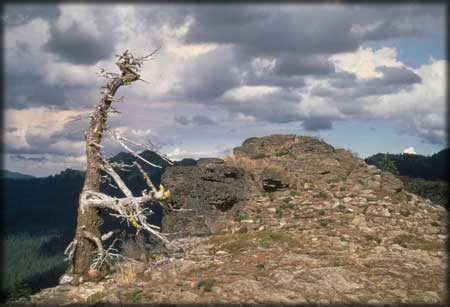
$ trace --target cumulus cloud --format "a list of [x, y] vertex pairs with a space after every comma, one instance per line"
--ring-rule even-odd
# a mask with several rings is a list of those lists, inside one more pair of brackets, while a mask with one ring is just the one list
[[7, 126], [11, 126], [16, 129], [7, 130], [4, 134], [5, 145], [4, 147], [5, 153], [18, 154], [35, 154], [39, 155], [46, 154], [56, 154], [65, 155], [82, 154], [84, 150], [84, 140], [80, 137], [74, 140], [68, 136], [72, 135], [65, 130], [69, 121], [75, 116], [79, 115], [79, 112], [70, 110], [62, 111], [41, 107], [37, 108], [32, 108], [21, 110], [5, 110], [5, 121]]
[[415, 147], [408, 147], [404, 149], [403, 152], [405, 154], [416, 154], [416, 152], [414, 148]]
[[[47, 157], [50, 163], [57, 160], [61, 163], [68, 157], [79, 157], [83, 152], [83, 134], [70, 133], [60, 120], [83, 113], [86, 106], [93, 107], [99, 98], [98, 88], [105, 81], [96, 77], [95, 72], [101, 67], [114, 71], [114, 54], [129, 49], [137, 55], [144, 55], [162, 45], [154, 61], [147, 62], [141, 76], [152, 84], [137, 83], [120, 89], [119, 95], [126, 96], [128, 104], [115, 105], [123, 114], [119, 117], [111, 116], [109, 126], [122, 128], [129, 138], [148, 140], [166, 146], [178, 147], [181, 153], [181, 143], [209, 137], [217, 140], [226, 131], [253, 133], [269, 132], [288, 125], [308, 131], [330, 130], [336, 121], [376, 119], [387, 119], [395, 122], [398, 132], [413, 135], [435, 144], [444, 144], [446, 139], [445, 96], [447, 61], [433, 59], [417, 68], [408, 67], [401, 60], [401, 51], [392, 47], [368, 48], [366, 43], [375, 42], [380, 45], [387, 40], [429, 37], [445, 33], [445, 19], [442, 5], [369, 6], [333, 5], [326, 6], [306, 5], [183, 5], [177, 6], [139, 5], [59, 5], [16, 6], [8, 5], [5, 12], [5, 119], [7, 128], [4, 132], [5, 149], [11, 154], [34, 158]], [[115, 141], [105, 138], [105, 152], [112, 155], [122, 149]], [[86, 129], [88, 121], [72, 126], [78, 129]], [[201, 155], [200, 151], [188, 150], [185, 154]]]

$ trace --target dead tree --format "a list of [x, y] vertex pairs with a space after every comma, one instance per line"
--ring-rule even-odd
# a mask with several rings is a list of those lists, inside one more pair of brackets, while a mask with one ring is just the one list
[[[138, 198], [134, 196], [114, 169], [132, 166], [109, 162], [103, 157], [101, 141], [105, 133], [109, 131], [106, 124], [109, 112], [116, 110], [111, 105], [114, 101], [123, 100], [114, 96], [120, 87], [131, 83], [142, 79], [139, 73], [144, 61], [149, 60], [157, 50], [147, 56], [136, 58], [127, 49], [123, 54], [117, 55], [116, 63], [121, 73], [107, 72], [101, 68], [100, 75], [108, 80], [106, 86], [102, 87], [102, 95], [91, 117], [89, 129], [85, 133], [87, 164], [86, 176], [79, 200], [76, 234], [73, 240], [65, 251], [69, 263], [67, 271], [60, 279], [60, 283], [77, 283], [103, 277], [105, 270], [106, 264], [120, 256], [113, 247], [115, 240], [108, 248], [104, 247], [105, 242], [112, 238], [113, 233], [101, 234], [100, 227], [103, 222], [98, 211], [108, 209], [111, 215], [124, 219], [136, 228], [138, 232], [142, 230], [149, 232], [156, 236], [166, 244], [170, 244], [170, 242], [157, 226], [151, 225], [147, 220], [147, 216], [153, 212], [144, 205], [152, 201], [158, 201], [166, 198], [170, 195], [162, 186], [157, 190], [138, 162], [134, 162], [143, 176], [148, 186], [148, 191], [144, 190]], [[100, 191], [102, 180], [105, 176], [109, 176], [123, 193], [124, 198], [117, 198], [106, 195]], [[143, 161], [159, 168], [130, 149], [125, 143], [130, 142], [117, 131], [112, 131], [112, 135], [121, 145]], [[157, 152], [162, 157], [171, 163], [165, 156]]]

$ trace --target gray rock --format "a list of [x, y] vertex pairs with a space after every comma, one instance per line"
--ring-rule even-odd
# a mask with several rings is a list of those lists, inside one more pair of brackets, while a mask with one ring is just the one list
[[191, 211], [171, 212], [166, 211], [162, 221], [162, 230], [165, 232], [175, 232], [180, 233], [179, 237], [204, 233], [215, 233], [220, 227], [220, 221], [224, 214], [235, 206], [242, 203], [245, 200], [247, 192], [246, 188], [247, 182], [243, 170], [237, 167], [227, 166], [223, 165], [223, 160], [219, 159], [203, 159], [195, 166], [181, 166], [169, 167], [162, 177], [162, 183], [171, 193], [170, 199], [168, 200], [172, 207], [179, 209], [188, 209]]

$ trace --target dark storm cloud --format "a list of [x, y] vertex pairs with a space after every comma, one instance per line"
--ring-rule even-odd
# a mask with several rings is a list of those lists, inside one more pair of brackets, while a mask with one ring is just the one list
[[239, 113], [256, 118], [256, 119], [273, 123], [288, 123], [288, 122], [301, 120], [305, 118], [304, 116], [300, 114], [295, 110], [296, 106], [300, 103], [301, 97], [293, 93], [286, 91], [277, 91], [277, 92], [264, 95], [262, 97], [249, 100], [241, 101], [228, 97], [222, 99], [223, 107], [233, 113]]
[[186, 42], [199, 43], [209, 42], [223, 44], [235, 44], [239, 49], [239, 53], [243, 53], [249, 56], [266, 55], [274, 55], [278, 56], [282, 53], [325, 54], [355, 50], [359, 44], [356, 37], [350, 31], [352, 24], [350, 16], [352, 9], [327, 8], [322, 10], [320, 6], [304, 7], [292, 6], [292, 10], [279, 10], [278, 6], [270, 7], [265, 6], [257, 7], [249, 5], [207, 5], [196, 7], [190, 11], [195, 19], [186, 36]]
[[251, 86], [275, 86], [285, 88], [300, 88], [305, 86], [305, 81], [303, 77], [299, 76], [280, 76], [273, 73], [266, 73], [259, 76], [250, 71], [247, 75], [245, 79], [245, 84]]
[[240, 82], [238, 74], [233, 68], [237, 63], [234, 62], [233, 54], [227, 49], [219, 48], [201, 56], [197, 57], [187, 64], [184, 70], [181, 74], [181, 82], [170, 91], [169, 95], [177, 97], [181, 97], [186, 100], [195, 101], [202, 103], [209, 103], [220, 96], [226, 91], [231, 88], [238, 86]]
[[174, 119], [176, 123], [183, 125], [187, 125], [191, 122], [184, 116], [175, 116]]
[[373, 28], [369, 30], [362, 35], [362, 40], [369, 40], [373, 41], [382, 40], [399, 37], [405, 38], [412, 37], [418, 37], [424, 34], [420, 29], [413, 27], [409, 27], [405, 28], [400, 25], [393, 20], [389, 20], [380, 23]]
[[80, 64], [91, 65], [96, 63], [100, 60], [109, 58], [114, 53], [114, 43], [115, 41], [111, 35], [103, 35], [97, 37], [81, 29], [77, 21], [75, 21], [67, 30], [61, 30], [53, 23], [50, 27], [50, 39], [44, 46], [44, 50], [48, 51], [58, 56], [63, 60], [67, 61], [74, 64]]
[[328, 130], [332, 128], [332, 121], [326, 118], [322, 118], [318, 117], [320, 118], [315, 118], [303, 120], [302, 125], [303, 129], [307, 131], [311, 131]]
[[[216, 5], [189, 6], [185, 13], [193, 17], [194, 23], [190, 26], [185, 38], [187, 43], [205, 43], [232, 44], [241, 56], [253, 57], [262, 55], [269, 56], [284, 57], [289, 54], [302, 55], [329, 55], [342, 52], [350, 52], [356, 50], [363, 42], [399, 38], [417, 37], [439, 30], [439, 22], [434, 26], [422, 25], [424, 18], [442, 18], [445, 13], [441, 6], [425, 5], [402, 5], [344, 6], [292, 5], [287, 6], [267, 5], [260, 6], [239, 4], [229, 5], [216, 4]], [[355, 26], [363, 31], [355, 31]]]
[[16, 155], [12, 155], [11, 158], [12, 159], [16, 161], [22, 161], [39, 162], [46, 162], [49, 160], [45, 157], [26, 157], [22, 155], [18, 154], [14, 154]]
[[411, 85], [416, 83], [420, 83], [422, 80], [419, 75], [418, 75], [411, 70], [404, 67], [393, 67], [381, 66], [374, 69], [378, 72], [383, 72], [383, 78], [376, 78], [369, 80], [369, 84], [374, 86], [393, 85]]
[[28, 130], [25, 136], [26, 141], [33, 149], [42, 151], [44, 149], [48, 148], [52, 143], [56, 142], [56, 140], [50, 136], [44, 135], [38, 133], [34, 133], [32, 130]]
[[274, 73], [285, 76], [312, 75], [328, 75], [335, 72], [334, 64], [325, 58], [313, 57], [306, 57], [295, 55], [287, 55], [277, 60], [276, 65], [274, 69]]
[[204, 126], [204, 125], [208, 126], [216, 124], [215, 121], [208, 117], [204, 115], [196, 115], [190, 120], [194, 123], [198, 125]]
[[64, 106], [65, 102], [65, 92], [69, 89], [60, 87], [52, 86], [43, 81], [43, 77], [38, 75], [25, 73], [21, 74], [17, 73], [5, 73], [4, 88], [5, 93], [4, 98], [4, 107], [7, 108], [21, 109], [34, 106], [39, 106], [43, 105], [50, 106]]
[[58, 7], [54, 4], [41, 4], [20, 3], [16, 4], [9, 4], [4, 6], [4, 23], [7, 27], [10, 26], [18, 26], [26, 24], [33, 19], [37, 18], [41, 18], [48, 21], [55, 20], [59, 17], [60, 11]]
[[386, 95], [398, 92], [402, 90], [410, 90], [414, 84], [422, 82], [422, 79], [414, 72], [404, 67], [394, 67], [378, 66], [375, 70], [383, 73], [384, 76], [372, 78], [365, 80], [358, 80], [351, 74], [335, 74], [329, 83], [330, 83], [331, 87], [316, 86], [311, 92], [314, 95], [322, 97], [330, 97], [335, 101], [350, 102], [358, 98], [370, 96], [379, 96]]
[[216, 122], [207, 116], [203, 115], [196, 115], [189, 119], [184, 116], [178, 116], [180, 117], [175, 116], [174, 121], [175, 119], [175, 122], [185, 126], [191, 124], [197, 125], [200, 126], [209, 126], [214, 125], [217, 123]]

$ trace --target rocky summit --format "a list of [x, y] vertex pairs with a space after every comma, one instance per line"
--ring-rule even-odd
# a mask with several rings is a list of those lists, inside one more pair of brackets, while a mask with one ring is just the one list
[[317, 138], [291, 135], [273, 135], [265, 137], [248, 139], [233, 151], [233, 156], [222, 159], [200, 159], [196, 166], [177, 166], [168, 168], [162, 178], [162, 183], [171, 190], [170, 205], [179, 211], [167, 212], [162, 221], [162, 227], [182, 249], [150, 252], [146, 260], [122, 264], [104, 280], [96, 283], [90, 282], [76, 286], [62, 285], [41, 291], [30, 298], [33, 303], [180, 303], [274, 303], [280, 304], [353, 303], [376, 304], [417, 303], [446, 304], [447, 300], [447, 212], [444, 208], [405, 190], [401, 181], [391, 174], [370, 166], [347, 150], [335, 148]]

